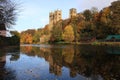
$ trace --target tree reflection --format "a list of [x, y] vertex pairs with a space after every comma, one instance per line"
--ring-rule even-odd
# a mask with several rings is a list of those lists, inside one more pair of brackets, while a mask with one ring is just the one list
[[[15, 80], [15, 75], [13, 70], [12, 72], [12, 70], [5, 67], [6, 63], [6, 56], [8, 55], [12, 55], [12, 56], [11, 59], [11, 60], [15, 60], [19, 59], [19, 50], [20, 52], [19, 47], [11, 47], [13, 48], [6, 47], [8, 48], [4, 48], [0, 50], [0, 80]], [[18, 53], [16, 58], [16, 51]], [[11, 54], [15, 54], [13, 55]]]
[[16, 61], [20, 58], [20, 54], [18, 53], [15, 53], [11, 54], [10, 62], [11, 61]]
[[[0, 80], [2, 80], [5, 73], [5, 69], [4, 68], [6, 61], [6, 55], [3, 55], [3, 53], [0, 53]], [[0, 52], [1, 52], [1, 51], [0, 50]]]
[[[63, 48], [63, 46], [58, 48], [53, 46], [47, 48], [41, 47], [40, 48], [34, 47], [31, 48], [31, 51], [27, 49], [28, 46], [21, 47], [21, 51], [26, 54], [31, 56], [31, 55], [35, 56], [36, 55], [39, 57], [45, 58], [46, 61], [49, 62], [49, 72], [58, 76], [61, 76], [62, 74], [62, 67], [66, 67], [69, 68], [70, 72], [70, 76], [72, 77], [76, 77], [77, 75], [78, 74], [83, 76], [89, 79], [97, 80], [102, 79], [109, 80], [113, 79], [117, 79], [118, 80], [120, 75], [120, 56], [115, 54], [111, 54], [107, 51], [110, 49], [105, 46], [100, 46], [82, 45], [78, 46], [70, 45], [65, 45]], [[120, 52], [120, 49], [118, 49], [116, 50]]]

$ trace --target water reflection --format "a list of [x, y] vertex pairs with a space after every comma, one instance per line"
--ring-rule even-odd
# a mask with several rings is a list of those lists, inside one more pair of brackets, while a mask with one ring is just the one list
[[6, 61], [6, 57], [7, 56], [3, 55], [3, 52], [2, 54], [0, 50], [0, 55], [1, 53], [0, 58], [0, 80], [1, 80], [5, 73], [3, 72], [5, 71], [4, 68]]
[[[19, 47], [11, 47], [13, 48], [8, 47], [6, 48], [4, 48], [0, 49], [0, 80], [4, 80], [15, 79], [15, 75], [13, 70], [12, 72], [12, 70], [8, 68], [7, 70], [5, 67], [7, 58], [6, 60], [6, 57], [8, 55], [14, 54], [13, 55], [15, 54], [16, 55], [16, 52], [20, 52], [20, 51]], [[11, 61], [12, 59], [13, 61], [15, 56], [11, 56]]]
[[[79, 75], [81, 75], [85, 78], [83, 79], [101, 80], [106, 79], [104, 80], [116, 79], [118, 80], [120, 77], [120, 56], [115, 54], [111, 54], [108, 52], [109, 48], [102, 46], [93, 46], [87, 45], [79, 46], [71, 45], [67, 45], [63, 47], [63, 45], [59, 45], [59, 48], [55, 46], [51, 46], [46, 48], [42, 47], [38, 48], [40, 47], [24, 46], [21, 47], [21, 52], [27, 54], [29, 56], [36, 56], [44, 58], [49, 64], [49, 73], [53, 73], [58, 76], [62, 76], [63, 73], [62, 68], [65, 67], [69, 68], [70, 72], [69, 72], [71, 79], [73, 76], [73, 78]], [[119, 52], [120, 52], [120, 47], [119, 50], [118, 48]]]
[[[101, 46], [81, 45], [30, 45], [24, 45], [20, 47], [20, 51], [18, 47], [13, 48], [9, 48], [0, 50], [0, 80], [119, 80], [120, 78], [120, 53], [120, 47]], [[116, 53], [117, 51], [117, 55]]]

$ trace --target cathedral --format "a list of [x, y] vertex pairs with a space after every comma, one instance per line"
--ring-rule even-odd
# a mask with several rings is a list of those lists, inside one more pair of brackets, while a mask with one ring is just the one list
[[[54, 25], [55, 24], [57, 23], [55, 22], [59, 22], [57, 21], [62, 20], [62, 11], [61, 10], [57, 10], [53, 12], [50, 12], [49, 15], [49, 29], [52, 30], [52, 28]], [[77, 14], [77, 10], [75, 8], [71, 8], [69, 11], [69, 18], [72, 18], [76, 16]]]
[[49, 15], [49, 25], [51, 31], [53, 25], [58, 21], [62, 19], [62, 11], [61, 10], [57, 10], [53, 12], [50, 12]]

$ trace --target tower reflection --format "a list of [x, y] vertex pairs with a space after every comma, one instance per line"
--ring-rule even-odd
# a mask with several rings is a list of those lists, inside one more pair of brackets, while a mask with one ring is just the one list
[[87, 45], [79, 46], [69, 45], [67, 46], [61, 46], [57, 47], [51, 46], [46, 48], [44, 47], [32, 47], [30, 52], [30, 48], [27, 53], [27, 46], [21, 47], [21, 51], [29, 56], [36, 56], [44, 58], [49, 64], [49, 73], [51, 74], [55, 74], [57, 76], [62, 76], [63, 73], [62, 68], [65, 67], [69, 69], [70, 78], [71, 77], [76, 77], [78, 75], [84, 76], [87, 79], [94, 79], [98, 80], [105, 79], [111, 79], [111, 78], [115, 79], [119, 79], [120, 66], [119, 64], [120, 60], [120, 56], [118, 55], [113, 55], [109, 54], [107, 48], [103, 46], [95, 46]]

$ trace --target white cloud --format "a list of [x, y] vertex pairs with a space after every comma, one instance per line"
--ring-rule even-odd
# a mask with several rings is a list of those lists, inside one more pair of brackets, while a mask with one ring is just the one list
[[109, 6], [111, 3], [112, 2], [117, 0], [88, 0], [90, 1], [86, 0], [77, 0], [78, 4], [78, 7], [80, 11], [84, 11], [86, 9], [91, 9], [92, 7], [96, 7], [100, 10], [105, 7]]

